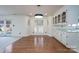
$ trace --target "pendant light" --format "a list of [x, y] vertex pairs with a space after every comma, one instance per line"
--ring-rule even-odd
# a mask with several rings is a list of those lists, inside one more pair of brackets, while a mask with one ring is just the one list
[[43, 14], [40, 13], [40, 5], [37, 5], [38, 9], [38, 13], [37, 13], [34, 15], [36, 19], [37, 18], [43, 18]]
[[43, 14], [35, 14], [35, 18], [43, 18]]

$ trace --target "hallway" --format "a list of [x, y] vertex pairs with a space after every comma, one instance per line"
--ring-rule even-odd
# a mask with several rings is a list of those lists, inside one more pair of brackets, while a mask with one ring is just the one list
[[47, 35], [40, 36], [36, 36], [30, 35], [32, 36], [24, 37], [22, 38], [14, 43], [13, 42], [12, 53], [74, 53], [75, 51], [70, 50], [72, 49], [67, 48], [55, 39], [55, 38], [47, 36]]

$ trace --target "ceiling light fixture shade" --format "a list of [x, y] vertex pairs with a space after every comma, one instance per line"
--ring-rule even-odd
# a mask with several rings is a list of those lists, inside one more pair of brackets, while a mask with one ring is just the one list
[[43, 14], [35, 14], [35, 18], [43, 18]]

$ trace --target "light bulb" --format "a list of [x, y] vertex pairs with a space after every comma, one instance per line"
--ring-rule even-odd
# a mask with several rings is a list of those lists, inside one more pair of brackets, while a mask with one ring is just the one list
[[35, 18], [43, 18], [43, 16], [35, 16]]

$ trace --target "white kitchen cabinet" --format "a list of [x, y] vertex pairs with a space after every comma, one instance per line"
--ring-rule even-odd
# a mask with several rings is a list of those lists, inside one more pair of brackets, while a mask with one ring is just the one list
[[62, 42], [65, 46], [67, 44], [66, 39], [66, 34], [67, 36], [66, 32], [62, 32], [62, 37], [61, 35], [62, 41]]
[[16, 36], [18, 37], [13, 36], [11, 37], [0, 37], [0, 52], [6, 52], [7, 47], [13, 43], [14, 42], [20, 39], [22, 37]]
[[67, 47], [72, 49], [77, 52], [79, 52], [79, 32], [61, 32], [60, 38], [58, 40]]
[[[76, 51], [77, 50], [75, 49], [79, 49], [79, 33], [77, 32], [68, 32], [67, 42], [69, 47], [70, 45], [70, 48]], [[77, 51], [78, 53], [79, 50]]]
[[[52, 29], [55, 30], [55, 32], [53, 32], [55, 35], [53, 36], [58, 39], [57, 40], [59, 40], [61, 43], [64, 44], [66, 47], [70, 48], [76, 51], [79, 52], [79, 32], [74, 32], [74, 31], [76, 31], [76, 28], [72, 27], [70, 29], [69, 28], [66, 28], [66, 31], [63, 31], [63, 29], [65, 27], [63, 23], [58, 23], [58, 24], [53, 23], [53, 25], [57, 25], [53, 27], [54, 28], [56, 27], [57, 29], [55, 30], [55, 29]], [[72, 25], [72, 24], [78, 24], [79, 22], [78, 20], [79, 19], [79, 6], [76, 6], [75, 5], [73, 6], [73, 5], [68, 5], [68, 6], [65, 6], [56, 12], [53, 17], [57, 16], [57, 15], [61, 15], [63, 12], [66, 12], [66, 26], [68, 26], [68, 25]], [[73, 32], [69, 32], [67, 30], [70, 30], [70, 31], [74, 29], [74, 31]], [[79, 31], [79, 29], [77, 29]], [[61, 29], [59, 30], [59, 29]], [[60, 18], [61, 19], [61, 18]], [[64, 26], [64, 27], [63, 27]]]

